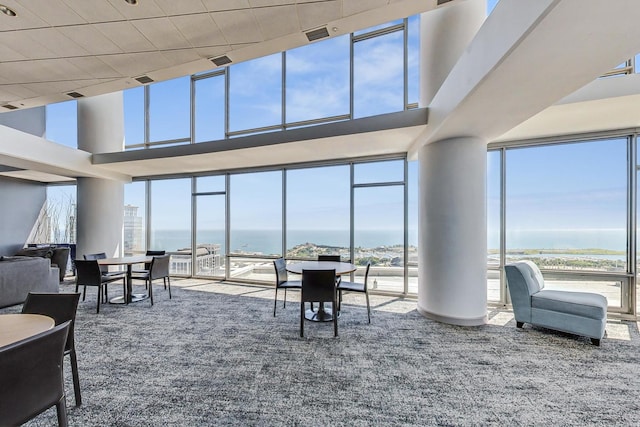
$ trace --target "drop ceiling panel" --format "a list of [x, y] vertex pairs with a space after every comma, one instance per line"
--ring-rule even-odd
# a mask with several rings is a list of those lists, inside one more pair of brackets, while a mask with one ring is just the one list
[[297, 32], [301, 30], [298, 20], [296, 6], [284, 6], [270, 7], [255, 9], [253, 13], [258, 21], [263, 35], [267, 39], [277, 38], [287, 34]]
[[[108, 0], [110, 4], [114, 7], [127, 19], [144, 19], [165, 16], [164, 11], [152, 0], [140, 0], [137, 5], [132, 5], [128, 4], [123, 0]], [[184, 0], [176, 3], [184, 3]], [[189, 0], [189, 2], [196, 1], [198, 0]]]
[[315, 3], [299, 4], [297, 7], [300, 24], [303, 31], [320, 27], [319, 23], [327, 23], [342, 18], [342, 1], [335, 0], [319, 3]]
[[343, 0], [343, 12], [344, 16], [349, 16], [371, 9], [371, 7], [382, 7], [388, 4], [388, 0], [367, 0], [365, 3], [361, 0]]
[[222, 33], [214, 21], [209, 14], [205, 14], [194, 16], [175, 16], [170, 18], [172, 22], [186, 40], [194, 47], [205, 47], [227, 45], [226, 41]]
[[84, 56], [88, 55], [88, 51], [56, 29], [52, 28], [44, 28], [44, 29], [31, 30], [32, 37], [40, 42], [49, 52], [47, 57], [61, 57], [65, 58], [79, 56]]
[[103, 61], [97, 58], [90, 56], [86, 57], [69, 58], [68, 61], [85, 72], [88, 76], [95, 78], [106, 78], [108, 79], [121, 77], [119, 73], [118, 73]]
[[207, 10], [204, 6], [201, 1], [194, 0], [190, 1], [161, 0], [155, 0], [156, 4], [168, 15], [175, 15], [190, 14], [206, 12]]
[[38, 41], [36, 37], [38, 33], [34, 30], [27, 30], [20, 32], [0, 32], [0, 41], [3, 45], [10, 46], [13, 50], [27, 58], [36, 60], [42, 58], [46, 58], [51, 57], [49, 50], [45, 48], [43, 44]]
[[212, 12], [228, 10], [236, 10], [241, 9], [250, 8], [249, 0], [237, 0], [233, 1], [225, 0], [202, 0], [202, 2], [207, 9], [207, 10]]
[[200, 56], [190, 50], [171, 50], [162, 52], [162, 54], [167, 61], [173, 66], [189, 63], [201, 59]]
[[73, 8], [76, 13], [84, 18], [88, 22], [93, 22], [95, 23], [100, 22], [117, 21], [125, 19], [123, 15], [114, 7], [109, 2], [105, 1], [70, 0], [65, 0], [66, 4]]
[[213, 18], [222, 32], [227, 42], [232, 45], [240, 43], [246, 43], [259, 42], [264, 40], [259, 30], [259, 26], [253, 14], [250, 10], [233, 11], [213, 13]]
[[133, 52], [150, 51], [154, 49], [153, 45], [131, 22], [125, 21], [121, 21], [119, 22], [112, 22], [99, 24], [95, 24], [95, 28], [108, 38], [124, 52]]
[[167, 49], [186, 49], [190, 47], [189, 43], [187, 41], [173, 24], [169, 18], [164, 17], [162, 18], [149, 19], [133, 21], [133, 25], [158, 49], [162, 50]]
[[55, 26], [81, 24], [86, 23], [84, 19], [65, 3], [60, 0], [30, 0], [28, 1], [20, 2], [34, 14], [51, 26]]
[[25, 1], [7, 0], [3, 0], [2, 4], [6, 5], [17, 13], [17, 16], [7, 19], [2, 14], [2, 24], [0, 28], [4, 31], [46, 27], [49, 25], [25, 7]]
[[23, 60], [27, 59], [27, 57], [9, 47], [8, 44], [2, 42], [2, 40], [6, 38], [5, 35], [0, 33], [0, 57], [4, 61], [16, 61]]
[[72, 26], [68, 27], [60, 27], [59, 31], [66, 36], [76, 41], [81, 46], [96, 55], [101, 55], [113, 53], [121, 53], [122, 51], [117, 45], [99, 31], [93, 26]]
[[173, 65], [160, 53], [153, 52], [149, 53], [144, 52], [142, 53], [137, 53], [99, 56], [98, 58], [109, 65], [113, 69], [120, 73], [123, 76], [127, 76], [132, 77], [147, 73], [151, 71], [164, 68]]

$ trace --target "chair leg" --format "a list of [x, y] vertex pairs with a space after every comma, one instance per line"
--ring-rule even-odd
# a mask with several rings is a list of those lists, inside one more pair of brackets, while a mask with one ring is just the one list
[[301, 301], [300, 304], [300, 337], [304, 337], [304, 322], [305, 316], [304, 318], [305, 312], [305, 306], [304, 302]]
[[153, 280], [149, 279], [148, 284], [148, 291], [151, 304], [152, 307], [154, 303], [153, 298], [153, 290], [152, 281]]
[[56, 408], [58, 421], [58, 425], [61, 427], [66, 427], [68, 426], [68, 422], [66, 410], [66, 406], [64, 394], [63, 396], [56, 404]]
[[332, 307], [334, 327], [334, 337], [338, 337], [338, 312], [337, 308], [338, 302], [334, 297], [334, 299], [332, 303]]
[[[170, 299], [172, 298], [171, 291], [170, 277], [168, 275], [166, 278], [166, 286], [167, 286], [169, 291], [169, 295]], [[164, 281], [164, 278], [163, 279]]]
[[84, 285], [83, 288], [83, 296], [82, 301], [85, 301], [86, 295], [86, 285]]
[[273, 315], [275, 318], [276, 314], [277, 300], [277, 295], [278, 289], [276, 286], [275, 291], [274, 306]]
[[368, 292], [365, 293], [366, 297], [367, 308], [368, 320], [369, 325], [371, 322], [370, 316], [371, 312], [370, 307], [369, 295]]
[[96, 313], [98, 314], [99, 312], [102, 295], [102, 285], [98, 286], [98, 295], [97, 300]]
[[76, 353], [74, 347], [70, 353], [70, 359], [72, 370], [72, 375], [74, 388], [75, 402], [76, 406], [80, 406], [82, 403], [80, 387]]
[[285, 288], [284, 291], [284, 295], [283, 308], [286, 308], [286, 300], [287, 292], [287, 288]]

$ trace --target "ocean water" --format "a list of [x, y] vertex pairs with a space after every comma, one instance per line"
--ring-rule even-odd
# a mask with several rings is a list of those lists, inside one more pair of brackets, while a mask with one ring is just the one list
[[[617, 251], [625, 251], [627, 245], [626, 234], [626, 230], [622, 229], [585, 229], [579, 230], [508, 230], [506, 238], [506, 245], [508, 249], [582, 249], [593, 248]], [[488, 238], [488, 248], [498, 248], [499, 244], [499, 237], [497, 232], [491, 233], [490, 231]]]
[[[508, 231], [507, 236], [507, 248], [511, 250], [518, 249], [583, 249], [592, 248], [619, 251], [626, 251], [626, 231], [619, 229], [608, 229], [596, 230], [530, 230]], [[267, 254], [279, 254], [281, 250], [281, 232], [277, 230], [232, 230], [231, 235], [231, 252], [256, 252]], [[345, 230], [290, 230], [287, 234], [287, 247], [305, 243], [341, 247], [349, 247], [349, 232]], [[355, 247], [370, 248], [403, 244], [403, 235], [401, 231], [377, 230], [360, 230], [355, 235]], [[152, 234], [152, 248], [161, 248], [172, 251], [190, 246], [191, 234], [189, 230], [158, 230]], [[217, 243], [224, 246], [224, 234], [222, 230], [203, 230], [197, 234], [197, 243]], [[488, 238], [488, 249], [497, 249], [499, 244], [498, 234], [490, 232]], [[411, 231], [409, 235], [409, 245], [417, 246], [417, 232]]]
[[[235, 230], [231, 232], [230, 240], [231, 252], [259, 252], [265, 254], [279, 254], [282, 249], [281, 234], [280, 230]], [[349, 247], [349, 232], [345, 230], [289, 230], [287, 234], [287, 246], [291, 247], [305, 243], [341, 247]], [[371, 248], [382, 246], [403, 245], [403, 231], [373, 230], [365, 230], [355, 233], [355, 241], [356, 247]], [[152, 235], [152, 248], [162, 248], [169, 251], [190, 247], [190, 230], [157, 230]], [[217, 243], [224, 246], [224, 232], [220, 230], [203, 230], [197, 234], [197, 243]], [[408, 240], [410, 245], [417, 246], [417, 236]]]

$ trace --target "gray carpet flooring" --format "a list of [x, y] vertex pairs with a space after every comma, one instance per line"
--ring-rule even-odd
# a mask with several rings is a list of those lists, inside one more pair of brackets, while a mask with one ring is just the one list
[[[372, 324], [367, 324], [363, 295], [350, 295], [345, 302], [339, 321], [339, 337], [334, 339], [331, 323], [306, 323], [306, 338], [299, 338], [299, 313], [296, 292], [290, 292], [286, 309], [279, 302], [277, 316], [273, 317], [273, 289], [174, 279], [173, 299], [157, 284], [153, 308], [147, 301], [124, 306], [105, 305], [95, 314], [95, 290], [88, 290], [87, 301], [79, 303], [76, 332], [83, 405], [75, 408], [68, 359], [64, 359], [69, 422], [71, 426], [427, 426], [509, 426], [586, 425], [619, 426], [640, 425], [640, 336], [635, 322], [609, 321], [608, 334], [599, 348], [591, 345], [588, 339], [530, 327], [518, 330], [509, 312], [491, 311], [489, 325], [472, 328], [456, 327], [425, 319], [415, 311], [416, 301], [373, 296]], [[53, 408], [29, 423], [29, 427], [56, 425]], [[0, 313], [19, 312], [20, 306], [3, 309]], [[66, 284], [62, 291], [72, 291], [73, 285]]]

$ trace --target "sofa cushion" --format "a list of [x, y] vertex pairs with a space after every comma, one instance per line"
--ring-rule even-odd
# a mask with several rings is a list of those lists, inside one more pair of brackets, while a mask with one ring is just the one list
[[38, 257], [47, 258], [51, 258], [53, 254], [53, 249], [49, 247], [44, 247], [42, 248], [24, 248], [19, 250], [15, 255], [20, 256]]
[[602, 295], [593, 293], [550, 290], [542, 290], [531, 297], [531, 304], [532, 308], [559, 312], [596, 319], [601, 319], [605, 318], [607, 309], [607, 299]]

